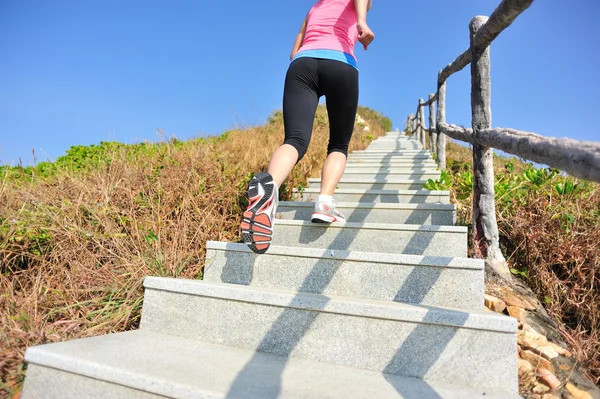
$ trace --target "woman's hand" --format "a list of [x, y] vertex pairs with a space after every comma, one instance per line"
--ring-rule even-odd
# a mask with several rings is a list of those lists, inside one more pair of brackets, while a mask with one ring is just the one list
[[365, 50], [367, 50], [369, 45], [371, 44], [375, 37], [374, 33], [371, 30], [367, 24], [366, 21], [359, 21], [358, 24], [358, 30], [359, 34], [358, 39], [361, 44], [363, 44]]

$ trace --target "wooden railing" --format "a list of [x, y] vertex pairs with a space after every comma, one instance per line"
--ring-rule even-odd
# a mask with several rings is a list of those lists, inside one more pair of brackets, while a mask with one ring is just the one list
[[[493, 148], [499, 149], [507, 153], [561, 170], [577, 178], [600, 182], [600, 143], [578, 141], [566, 138], [549, 138], [537, 134], [505, 128], [491, 128], [491, 96], [489, 47], [493, 40], [532, 4], [534, 0], [503, 0], [490, 17], [476, 16], [470, 23], [470, 47], [453, 62], [438, 72], [437, 93], [429, 95], [428, 101], [419, 100], [416, 113], [408, 116], [405, 129], [426, 147], [429, 135], [429, 149], [435, 154], [440, 170], [446, 169], [446, 136], [472, 144], [473, 154], [473, 234], [476, 257], [486, 258], [486, 264], [497, 274], [508, 278], [510, 274], [499, 246], [499, 236], [495, 213], [494, 194]], [[453, 74], [471, 64], [471, 92], [472, 128], [468, 129], [446, 123], [446, 80]], [[425, 127], [424, 107], [429, 107], [429, 128]], [[434, 121], [434, 103], [437, 103], [437, 114]]]

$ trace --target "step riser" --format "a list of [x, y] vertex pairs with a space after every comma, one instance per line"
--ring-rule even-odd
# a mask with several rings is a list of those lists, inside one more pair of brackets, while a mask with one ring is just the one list
[[[449, 204], [450, 202], [449, 195], [426, 195], [404, 194], [381, 194], [359, 193], [342, 193], [337, 190], [334, 194], [334, 198], [339, 202], [358, 202], [381, 203], [408, 203], [415, 204], [434, 203]], [[305, 190], [303, 194], [296, 193], [293, 198], [297, 201], [316, 201], [319, 195], [319, 191], [313, 192], [308, 192]]]
[[309, 223], [303, 226], [287, 225], [279, 223], [275, 222], [272, 244], [280, 246], [294, 246], [308, 248], [325, 248], [339, 250], [345, 250], [402, 254], [419, 255], [467, 257], [467, 233], [452, 232], [401, 230], [388, 230], [340, 227], [340, 224], [325, 225]]
[[286, 356], [289, 356], [394, 374], [464, 385], [503, 389], [516, 386], [516, 334], [491, 331], [385, 319], [360, 317], [303, 309], [282, 307], [151, 289], [146, 288], [141, 328], [166, 334]]
[[368, 148], [364, 150], [354, 151], [350, 154], [385, 154], [406, 155], [431, 155], [429, 151], [419, 149], [413, 150], [398, 148], [389, 147], [391, 148]]
[[422, 148], [421, 144], [417, 142], [409, 140], [397, 139], [390, 139], [386, 138], [384, 139], [380, 139], [373, 141], [369, 144], [367, 148], [370, 148], [378, 146], [404, 146], [409, 147]]
[[437, 168], [437, 164], [432, 160], [421, 159], [417, 160], [390, 159], [383, 159], [361, 158], [349, 158], [347, 161], [347, 165], [354, 164], [363, 164], [386, 165], [391, 165], [421, 167], [430, 167]]
[[[422, 185], [426, 181], [419, 181], [417, 182], [397, 183], [371, 182], [367, 183], [355, 182], [339, 182], [336, 188], [343, 189], [357, 189], [370, 190], [368, 189], [377, 190], [419, 190], [423, 189]], [[320, 188], [320, 182], [316, 182], [312, 183], [309, 183], [308, 187], [317, 189]]]
[[[158, 395], [132, 388], [76, 374], [34, 364], [29, 364], [27, 370], [27, 375], [21, 399], [65, 399], [88, 398], [116, 398], [139, 399], [165, 399], [165, 396]], [[198, 398], [207, 399], [218, 398], [211, 396], [198, 396]]]
[[411, 162], [418, 161], [423, 162], [427, 161], [435, 163], [434, 159], [429, 155], [399, 155], [393, 154], [389, 155], [381, 154], [348, 154], [348, 160], [372, 160], [372, 162], [382, 162], [386, 161], [390, 162], [397, 161]]
[[204, 280], [208, 281], [247, 285], [321, 294], [395, 301], [445, 307], [469, 309], [483, 309], [484, 275], [482, 269], [470, 269], [448, 268], [407, 264], [372, 262], [358, 259], [354, 260], [323, 258], [300, 257], [267, 253], [259, 256], [249, 251], [234, 251], [222, 249], [207, 249], [207, 260], [204, 271]]
[[372, 144], [364, 150], [359, 150], [351, 152], [354, 153], [368, 151], [407, 151], [411, 152], [418, 151], [427, 151], [422, 148], [422, 146], [408, 144], [398, 143], [393, 143], [392, 142], [388, 143]]
[[388, 177], [394, 179], [404, 179], [408, 180], [411, 179], [418, 180], [439, 179], [441, 175], [440, 172], [418, 173], [414, 173], [399, 171], [392, 171], [388, 172], [363, 170], [346, 170], [343, 175], [343, 178], [375, 179], [383, 179]]
[[359, 163], [347, 162], [345, 171], [362, 170], [370, 172], [387, 173], [392, 173], [398, 171], [408, 173], [408, 172], [417, 173], [429, 173], [433, 172], [440, 173], [440, 171], [435, 164], [421, 166], [410, 164], [396, 164], [388, 163], [384, 164], [376, 163]]
[[[402, 209], [379, 209], [351, 208], [338, 206], [338, 210], [345, 216], [347, 222], [366, 223], [383, 223], [406, 224], [443, 225], [454, 225], [455, 221], [455, 211], [451, 210], [424, 210]], [[291, 220], [310, 220], [312, 215], [313, 207], [311, 203], [309, 207], [299, 207], [280, 205], [277, 209], [276, 218]]]

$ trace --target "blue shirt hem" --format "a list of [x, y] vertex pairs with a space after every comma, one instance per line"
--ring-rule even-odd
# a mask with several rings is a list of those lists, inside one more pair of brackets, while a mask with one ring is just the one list
[[296, 54], [292, 60], [293, 61], [298, 58], [305, 57], [328, 59], [340, 61], [345, 63], [353, 67], [358, 70], [356, 59], [351, 55], [347, 53], [341, 51], [325, 49], [316, 49], [314, 50], [304, 50]]

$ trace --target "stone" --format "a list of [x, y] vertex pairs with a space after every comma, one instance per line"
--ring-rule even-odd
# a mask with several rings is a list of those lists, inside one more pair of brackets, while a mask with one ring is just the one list
[[571, 395], [576, 399], [593, 399], [593, 397], [589, 393], [578, 388], [572, 384], [567, 382], [566, 387], [566, 388]]
[[516, 318], [520, 324], [525, 322], [528, 313], [525, 309], [513, 306], [507, 306], [507, 310], [510, 316]]
[[531, 302], [515, 293], [510, 292], [505, 295], [503, 299], [505, 303], [509, 306], [518, 307], [527, 310], [535, 310], [536, 308]]
[[527, 348], [531, 349], [535, 352], [541, 355], [545, 358], [549, 360], [556, 358], [559, 354], [557, 352], [549, 343], [546, 337], [538, 333], [532, 328], [527, 328], [529, 329], [524, 329], [518, 332], [518, 343], [523, 346]]
[[525, 346], [529, 348], [535, 348], [542, 345], [548, 345], [547, 338], [539, 333], [533, 329], [529, 327], [522, 330], [518, 332], [518, 343]]
[[562, 399], [575, 399], [567, 390], [563, 390], [562, 393]]
[[555, 374], [555, 370], [551, 362], [540, 355], [530, 350], [525, 350], [520, 353], [522, 359], [529, 361], [532, 365], [538, 369], [542, 368], [550, 371]]
[[532, 391], [539, 394], [548, 392], [550, 389], [549, 387], [543, 384], [539, 383], [538, 383], [533, 387]]
[[545, 385], [549, 386], [551, 390], [555, 391], [556, 390], [561, 386], [561, 382], [560, 381], [554, 374], [549, 371], [545, 369], [538, 369], [539, 378]]
[[551, 342], [549, 342], [549, 345], [560, 355], [566, 356], [567, 357], [571, 357], [572, 355], [569, 351], [560, 346], [555, 343]]
[[535, 370], [534, 366], [529, 362], [528, 361], [521, 358], [517, 358], [518, 369], [519, 379], [523, 379], [528, 375], [534, 372]]
[[545, 358], [549, 360], [551, 360], [559, 356], [559, 355], [550, 345], [546, 345], [544, 346], [540, 346], [536, 348], [534, 348], [534, 351], [541, 355]]
[[506, 304], [500, 299], [486, 294], [484, 297], [485, 306], [489, 309], [493, 311], [498, 313], [502, 313], [506, 308]]

